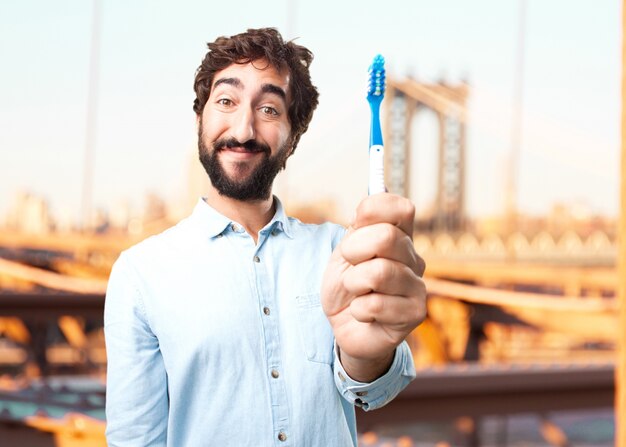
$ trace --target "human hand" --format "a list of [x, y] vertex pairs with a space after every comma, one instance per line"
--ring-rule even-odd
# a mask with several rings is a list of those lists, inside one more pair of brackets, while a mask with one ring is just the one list
[[[346, 235], [331, 256], [323, 278], [321, 293], [322, 306], [331, 324], [340, 353], [342, 364], [351, 377], [371, 378], [372, 366], [386, 362], [389, 367], [395, 349], [415, 327], [424, 320], [426, 313], [426, 288], [421, 278], [426, 265], [415, 251], [412, 238], [415, 207], [410, 201], [402, 197], [386, 193], [368, 196], [358, 205], [355, 218]], [[351, 372], [348, 364], [353, 366]]]

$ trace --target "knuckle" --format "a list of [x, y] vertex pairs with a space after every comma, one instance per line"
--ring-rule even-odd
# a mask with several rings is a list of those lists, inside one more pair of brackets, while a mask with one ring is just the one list
[[401, 313], [398, 313], [396, 323], [400, 326], [407, 328], [409, 328], [414, 325], [412, 314], [411, 312], [407, 312], [405, 311]]
[[340, 258], [345, 260], [349, 260], [353, 257], [355, 244], [355, 239], [354, 234], [349, 234], [344, 238], [335, 250]]
[[373, 295], [368, 298], [368, 309], [370, 313], [375, 314], [379, 314], [383, 311], [384, 307], [384, 301], [382, 296], [378, 295]]
[[415, 249], [415, 246], [411, 237], [407, 235], [405, 235], [403, 241], [405, 245], [407, 251], [409, 252], [411, 257], [415, 264], [417, 264], [419, 256]]
[[391, 274], [391, 267], [389, 263], [385, 260], [380, 258], [375, 258], [372, 263], [372, 274], [371, 276], [373, 288], [371, 289], [376, 290], [380, 288]]
[[427, 292], [425, 283], [423, 279], [419, 277], [415, 277], [415, 284], [413, 290], [414, 291], [413, 295], [420, 298], [420, 299], [426, 296]]
[[406, 324], [411, 326], [416, 327], [424, 321], [426, 317], [426, 308], [424, 300], [418, 299], [413, 301], [412, 311], [405, 313], [406, 319]]
[[428, 314], [427, 301], [425, 297], [424, 299], [420, 301], [420, 305], [418, 309], [418, 324], [420, 324], [427, 318]]
[[378, 243], [383, 247], [387, 247], [393, 245], [396, 235], [395, 226], [389, 224], [385, 224], [380, 226], [378, 233]]
[[424, 273], [426, 268], [426, 264], [424, 259], [416, 252], [413, 243], [407, 235], [406, 240], [407, 251], [409, 251], [410, 261], [409, 265], [417, 275], [421, 277]]
[[418, 308], [415, 312], [414, 316], [411, 322], [412, 325], [417, 326], [422, 323], [425, 319], [426, 318], [426, 314], [424, 310], [422, 308]]
[[363, 220], [367, 220], [369, 216], [370, 216], [374, 209], [374, 205], [371, 200], [368, 200], [371, 196], [361, 201], [357, 207], [356, 216], [357, 221]]
[[419, 276], [423, 276], [424, 273], [426, 269], [426, 265], [425, 260], [418, 255], [416, 255], [416, 261], [417, 265], [418, 273]]
[[401, 204], [402, 215], [409, 219], [414, 219], [415, 213], [415, 206], [411, 201], [407, 199], [403, 199], [402, 203]]

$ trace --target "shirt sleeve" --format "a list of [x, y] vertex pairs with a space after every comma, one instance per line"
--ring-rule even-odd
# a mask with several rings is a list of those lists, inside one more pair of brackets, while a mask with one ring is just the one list
[[387, 373], [370, 383], [359, 382], [351, 379], [345, 371], [338, 357], [336, 343], [335, 347], [333, 373], [336, 386], [341, 395], [350, 403], [361, 408], [366, 411], [377, 409], [387, 404], [416, 377], [416, 373], [410, 349], [405, 340], [396, 349], [394, 359]]
[[138, 287], [136, 274], [123, 254], [113, 267], [107, 289], [104, 314], [104, 324], [107, 358], [106, 414], [107, 422], [106, 435], [109, 447], [132, 446], [166, 446], [168, 405], [167, 378], [158, 340], [152, 331], [147, 319], [143, 301]]

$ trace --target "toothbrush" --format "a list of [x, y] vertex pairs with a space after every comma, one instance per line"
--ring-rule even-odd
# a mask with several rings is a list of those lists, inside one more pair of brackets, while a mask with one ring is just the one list
[[368, 194], [370, 195], [382, 192], [386, 192], [384, 181], [384, 152], [383, 141], [380, 122], [380, 106], [384, 96], [385, 86], [385, 78], [384, 59], [380, 54], [375, 56], [372, 63], [369, 68], [369, 75], [367, 99], [369, 103], [371, 111], [371, 126], [369, 150], [369, 173]]

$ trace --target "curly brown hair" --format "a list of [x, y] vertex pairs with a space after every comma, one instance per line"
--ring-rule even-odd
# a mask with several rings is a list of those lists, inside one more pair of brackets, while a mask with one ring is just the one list
[[201, 115], [210, 93], [215, 74], [234, 63], [244, 64], [264, 58], [273, 66], [279, 69], [287, 67], [290, 73], [289, 87], [292, 99], [288, 109], [288, 116], [291, 127], [291, 143], [293, 153], [301, 136], [307, 129], [318, 103], [319, 93], [311, 81], [309, 68], [314, 56], [310, 50], [291, 41], [285, 43], [279, 32], [273, 28], [262, 28], [258, 29], [248, 29], [247, 32], [228, 37], [223, 36], [218, 38], [213, 42], [207, 44], [209, 50], [196, 72], [194, 87], [196, 95], [194, 102], [193, 109], [197, 115]]

